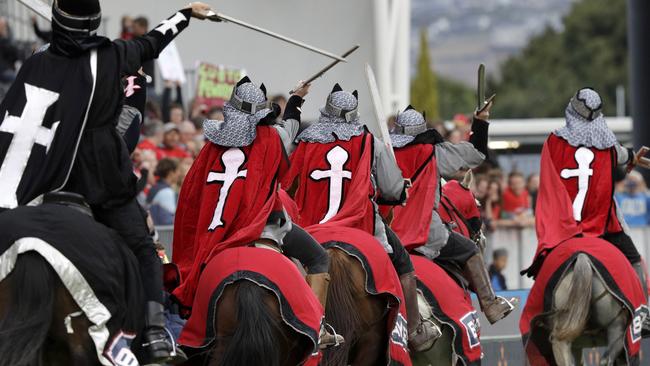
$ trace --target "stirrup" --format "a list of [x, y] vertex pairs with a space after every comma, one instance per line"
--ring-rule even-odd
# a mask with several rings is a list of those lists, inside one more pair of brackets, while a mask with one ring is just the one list
[[164, 360], [152, 360], [152, 362], [143, 366], [157, 366], [161, 363], [172, 364], [179, 364], [184, 362], [188, 359], [185, 353], [181, 349], [177, 348], [177, 345], [170, 330], [166, 327], [162, 327], [166, 334], [167, 334], [167, 338], [161, 338], [150, 341], [142, 344], [143, 349], [150, 346], [161, 343], [165, 343], [171, 346], [171, 349], [169, 353], [169, 357]]
[[[340, 346], [344, 341], [343, 339], [343, 342], [339, 342], [339, 337], [344, 338], [340, 335], [339, 335], [331, 325], [325, 322], [323, 322], [321, 331], [319, 331], [319, 348], [322, 349], [326, 349]], [[320, 342], [320, 335], [321, 335], [323, 331], [328, 334], [329, 334], [334, 337], [334, 342], [336, 343], [329, 345], [322, 345]], [[329, 327], [329, 332], [328, 330]]]
[[[436, 342], [442, 335], [442, 331], [438, 325], [430, 319], [425, 319], [420, 316], [420, 322], [417, 326], [414, 331], [408, 334], [408, 338], [409, 348], [414, 352], [425, 352], [429, 350], [434, 346]], [[427, 339], [421, 344], [417, 348], [413, 348], [411, 341], [416, 338], [420, 333], [420, 329], [423, 333], [427, 333], [426, 329], [428, 326], [431, 331], [431, 338]]]
[[518, 298], [514, 297], [510, 298], [509, 300], [501, 296], [496, 296], [496, 299], [501, 300], [508, 305], [510, 309], [509, 312], [512, 312], [518, 304], [519, 302]]

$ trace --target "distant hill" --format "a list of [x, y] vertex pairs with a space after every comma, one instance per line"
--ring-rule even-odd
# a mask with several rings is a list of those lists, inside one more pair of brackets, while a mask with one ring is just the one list
[[485, 62], [488, 67], [488, 72], [496, 73], [498, 64], [506, 58], [526, 45], [530, 37], [539, 33], [548, 25], [559, 30], [562, 16], [566, 14], [573, 0], [412, 0], [412, 32], [411, 39], [412, 71], [416, 62], [419, 30], [423, 27], [427, 30], [434, 70], [445, 77], [456, 80], [473, 87], [475, 83], [475, 74], [478, 63]]

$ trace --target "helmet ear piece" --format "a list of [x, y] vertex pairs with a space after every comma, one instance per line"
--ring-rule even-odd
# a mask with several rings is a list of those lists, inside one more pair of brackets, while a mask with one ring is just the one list
[[422, 111], [422, 114], [425, 121], [426, 121], [426, 111]]
[[263, 92], [265, 97], [267, 96], [267, 90], [264, 84], [262, 83], [260, 86], [260, 88]]
[[342, 87], [337, 83], [336, 83], [333, 88], [331, 92], [332, 93], [336, 92], [343, 91]]
[[357, 102], [359, 98], [358, 97], [358, 91], [356, 90], [355, 89], [352, 93], [352, 94], [357, 100]]
[[409, 105], [405, 108], [404, 112], [409, 111], [407, 110], [412, 110], [415, 108], [411, 105]]
[[236, 85], [236, 87], [238, 87], [246, 83], [252, 82], [248, 76], [244, 76]]

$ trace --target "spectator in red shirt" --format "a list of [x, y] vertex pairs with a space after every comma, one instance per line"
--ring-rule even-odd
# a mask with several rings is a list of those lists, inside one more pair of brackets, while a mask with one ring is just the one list
[[529, 209], [530, 209], [530, 199], [528, 191], [526, 189], [525, 177], [520, 172], [512, 172], [508, 178], [508, 186], [503, 193], [503, 209], [506, 214], [513, 215], [517, 215]]
[[191, 156], [186, 150], [181, 147], [180, 142], [180, 132], [178, 127], [174, 122], [170, 122], [164, 125], [164, 132], [162, 141], [162, 145], [158, 147], [156, 151], [157, 159], [160, 160], [164, 158], [173, 158], [181, 160], [182, 159]]
[[141, 140], [137, 146], [138, 149], [143, 151], [146, 150], [157, 151], [158, 147], [162, 144], [163, 138], [163, 132], [164, 128], [162, 122], [154, 120], [150, 120], [144, 124], [143, 133], [144, 139]]
[[526, 188], [526, 184], [525, 177], [520, 172], [513, 172], [509, 175], [508, 182], [508, 187], [504, 190], [502, 204], [503, 214], [503, 218], [511, 220], [516, 227], [525, 227], [534, 225], [534, 219], [531, 207], [531, 199], [529, 193]]

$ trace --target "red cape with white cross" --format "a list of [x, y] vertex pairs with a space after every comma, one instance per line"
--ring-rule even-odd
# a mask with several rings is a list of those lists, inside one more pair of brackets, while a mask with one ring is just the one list
[[277, 193], [279, 176], [287, 167], [287, 161], [279, 136], [274, 128], [269, 126], [257, 126], [257, 138], [251, 145], [240, 148], [230, 148], [208, 143], [203, 148], [187, 175], [181, 190], [175, 220], [173, 249], [173, 261], [178, 265], [181, 275], [181, 284], [173, 293], [183, 306], [191, 308], [201, 271], [207, 262], [212, 258], [225, 249], [244, 246], [258, 239], [271, 212], [283, 210]]
[[602, 150], [583, 147], [573, 147], [564, 139], [552, 134], [544, 144], [541, 160], [540, 182], [536, 210], [536, 226], [538, 241], [538, 246], [534, 262], [538, 261], [554, 248], [569, 239], [581, 235], [589, 237], [597, 237], [607, 232], [619, 232], [623, 230], [617, 218], [613, 198], [613, 171], [616, 166], [617, 156], [614, 148]]
[[373, 136], [368, 132], [347, 141], [339, 140], [329, 143], [311, 143], [301, 142], [291, 157], [291, 168], [283, 179], [283, 187], [290, 188], [297, 178], [299, 184], [294, 197], [299, 213], [298, 225], [305, 227], [325, 222], [347, 227], [357, 228], [374, 235], [374, 211], [372, 201], [374, 194], [370, 176], [373, 156]]

